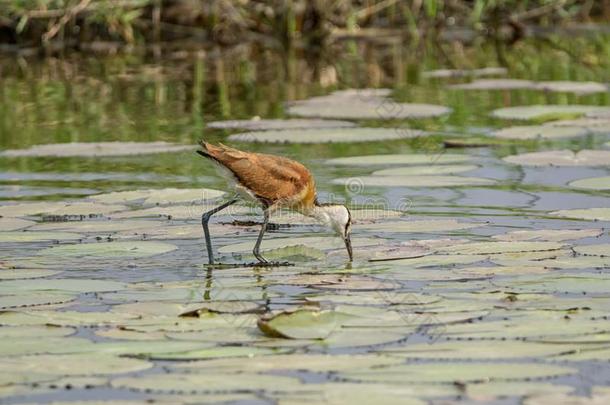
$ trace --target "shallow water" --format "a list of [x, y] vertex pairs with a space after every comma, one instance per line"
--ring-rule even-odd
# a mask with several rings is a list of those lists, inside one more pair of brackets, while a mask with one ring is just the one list
[[[422, 72], [452, 65], [495, 66], [493, 48], [485, 42], [461, 52], [430, 47], [419, 57], [398, 46], [347, 44], [336, 59], [337, 81], [331, 89], [309, 79], [311, 62], [243, 46], [203, 58], [151, 60], [133, 55], [101, 58], [70, 56], [63, 59], [0, 61], [0, 146], [3, 151], [48, 143], [121, 141], [193, 143], [200, 137], [215, 143], [240, 130], [210, 130], [205, 124], [221, 119], [284, 118], [284, 102], [325, 94], [336, 88], [391, 87], [393, 101], [440, 104], [454, 109], [449, 116], [411, 120], [392, 120], [392, 104], [379, 106], [379, 119], [359, 121], [358, 125], [426, 129], [432, 136], [394, 141], [324, 144], [233, 144], [240, 148], [289, 156], [306, 164], [315, 175], [321, 201], [343, 201], [374, 216], [353, 224], [356, 260], [348, 267], [340, 241], [330, 238], [299, 248], [269, 251], [269, 258], [292, 260], [296, 266], [267, 269], [246, 267], [208, 268], [198, 221], [203, 210], [218, 202], [197, 194], [176, 203], [176, 191], [147, 204], [140, 199], [97, 203], [92, 212], [114, 203], [125, 206], [91, 217], [67, 207], [40, 208], [40, 215], [2, 213], [3, 206], [28, 202], [92, 202], [95, 194], [146, 189], [183, 188], [225, 189], [224, 183], [210, 164], [191, 151], [121, 157], [0, 157], [0, 225], [0, 276], [9, 268], [56, 271], [0, 280], [1, 330], [1, 403], [149, 399], [172, 403], [227, 402], [255, 403], [332, 402], [349, 399], [437, 401], [448, 398], [517, 404], [522, 398], [549, 394], [610, 395], [605, 387], [610, 383], [610, 299], [608, 213], [601, 220], [562, 218], [552, 211], [610, 207], [607, 189], [580, 189], [569, 185], [573, 180], [609, 176], [607, 163], [595, 166], [539, 167], [509, 164], [502, 157], [543, 150], [608, 150], [609, 134], [594, 134], [567, 140], [527, 140], [474, 148], [443, 148], [443, 139], [487, 135], [491, 130], [526, 123], [493, 118], [488, 114], [496, 108], [538, 104], [579, 104], [610, 106], [610, 92], [582, 95], [531, 90], [450, 90], [447, 85], [464, 82], [468, 78], [426, 79]], [[542, 81], [560, 80], [610, 82], [608, 37], [560, 38], [568, 53], [532, 40], [513, 47], [506, 55], [510, 64], [506, 77]], [[372, 172], [402, 165], [329, 165], [330, 158], [397, 153], [425, 155], [430, 166], [455, 153], [479, 168], [454, 175], [495, 180], [495, 185], [464, 186], [377, 187], [364, 181]], [[319, 339], [264, 337], [255, 324], [264, 313], [313, 306], [335, 315], [329, 324], [318, 319], [303, 330], [331, 329]], [[212, 231], [218, 258], [231, 264], [253, 259], [233, 244], [254, 242], [258, 227], [225, 225], [236, 220], [260, 221], [256, 208], [240, 207], [216, 218]], [[268, 232], [280, 249], [300, 237], [327, 232], [301, 218], [277, 217], [274, 222], [293, 225]], [[492, 237], [516, 230], [600, 230], [561, 238], [552, 232], [502, 244]], [[367, 261], [396, 249], [407, 258], [423, 246], [427, 256], [391, 261]], [[36, 222], [12, 229], [7, 219], [15, 216]], [[126, 246], [112, 252], [77, 249], [101, 246]], [[208, 308], [195, 318], [177, 316], [197, 308]], [[36, 240], [17, 240], [37, 232], [52, 233]], [[73, 233], [83, 242], [72, 251], [63, 249], [75, 244]], [[347, 185], [332, 183], [337, 178], [349, 178]], [[594, 252], [579, 246], [600, 245]], [[59, 333], [48, 324], [68, 328]], [[107, 365], [118, 358], [127, 363]]]

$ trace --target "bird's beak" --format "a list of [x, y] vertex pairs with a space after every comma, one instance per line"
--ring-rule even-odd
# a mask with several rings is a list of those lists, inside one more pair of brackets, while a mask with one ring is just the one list
[[344, 236], [344, 240], [348, 254], [349, 257], [349, 261], [352, 262], [353, 260], [353, 254], [351, 241], [350, 236], [349, 234], [348, 234]]

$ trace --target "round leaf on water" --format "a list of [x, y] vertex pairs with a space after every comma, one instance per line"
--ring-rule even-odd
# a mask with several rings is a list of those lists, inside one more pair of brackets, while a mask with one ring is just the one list
[[22, 219], [14, 218], [6, 217], [8, 218], [0, 217], [0, 231], [5, 232], [9, 231], [13, 231], [29, 227], [36, 224], [35, 222]]
[[385, 367], [374, 371], [366, 371], [344, 372], [339, 375], [350, 380], [374, 382], [399, 383], [452, 383], [459, 382], [463, 383], [485, 381], [517, 381], [535, 378], [544, 378], [568, 375], [576, 373], [577, 369], [557, 365], [522, 363], [499, 363], [495, 364], [470, 362], [464, 363], [456, 362], [444, 363], [416, 363]]
[[610, 119], [582, 118], [578, 118], [578, 119], [551, 121], [544, 124], [545, 126], [562, 127], [578, 127], [583, 128], [587, 130], [592, 134], [597, 135], [605, 135], [610, 133]]
[[[186, 220], [192, 219], [200, 221], [203, 213], [217, 207], [218, 204], [211, 201], [205, 201], [202, 203], [195, 203], [187, 205], [157, 206], [148, 208], [124, 211], [111, 214], [110, 218], [115, 219], [146, 218]], [[215, 215], [215, 218], [224, 216], [243, 215], [259, 213], [255, 210], [245, 206], [231, 205]]]
[[566, 92], [580, 94], [587, 94], [608, 92], [610, 89], [606, 84], [595, 82], [562, 81], [545, 81], [536, 83], [536, 89], [554, 92]]
[[127, 207], [120, 205], [111, 205], [83, 202], [19, 202], [21, 203], [0, 206], [0, 216], [9, 217], [16, 217], [47, 214], [48, 215], [77, 215], [90, 216], [106, 214], [127, 209]]
[[[497, 184], [495, 180], [491, 179], [473, 177], [429, 175], [427, 176], [382, 176], [359, 176], [356, 183], [361, 186], [376, 187], [437, 187], [472, 186], [484, 186]], [[333, 180], [331, 183], [348, 186], [354, 184], [354, 178], [339, 178]]]
[[441, 219], [439, 220], [412, 220], [394, 221], [390, 223], [385, 222], [381, 223], [368, 224], [364, 224], [358, 227], [359, 229], [363, 229], [375, 231], [396, 232], [422, 233], [445, 232], [469, 229], [484, 226], [487, 224], [483, 223], [461, 222], [455, 219]]
[[9, 311], [0, 313], [0, 324], [13, 326], [30, 325], [77, 326], [93, 326], [102, 325], [121, 324], [128, 320], [137, 318], [123, 314], [119, 314], [107, 312], [89, 312], [67, 311], [37, 310], [30, 311]]
[[59, 230], [71, 232], [94, 233], [99, 233], [116, 232], [124, 230], [134, 230], [159, 227], [165, 224], [163, 222], [139, 220], [110, 220], [105, 219], [101, 220], [79, 221], [56, 222], [41, 223], [31, 228], [32, 230], [41, 231], [52, 231]]
[[38, 338], [42, 339], [47, 338], [68, 336], [75, 333], [76, 329], [68, 327], [42, 326], [25, 326], [21, 325], [12, 327], [4, 326], [0, 328], [0, 339], [7, 340], [25, 338]]
[[83, 354], [45, 355], [4, 358], [0, 365], [0, 374], [12, 372], [27, 373], [37, 373], [60, 376], [79, 375], [83, 376], [88, 375], [100, 375], [133, 372], [149, 369], [153, 364], [139, 359], [124, 358], [100, 354], [83, 353]]
[[347, 121], [316, 119], [252, 119], [248, 120], [239, 120], [217, 121], [211, 122], [207, 124], [207, 128], [222, 129], [241, 129], [253, 131], [270, 130], [285, 130], [300, 129], [323, 128], [342, 128], [355, 127], [354, 123]]
[[[261, 251], [276, 249], [291, 246], [303, 245], [321, 250], [338, 249], [345, 249], [345, 245], [343, 241], [340, 237], [302, 237], [282, 238], [264, 239], [261, 245]], [[254, 245], [254, 241], [250, 241], [226, 246], [220, 248], [219, 252], [224, 254], [229, 253], [248, 253], [252, 251]], [[355, 248], [365, 246], [377, 245], [383, 243], [383, 239], [369, 238], [352, 238], [352, 246]]]
[[366, 142], [401, 139], [412, 138], [426, 135], [423, 131], [406, 128], [337, 128], [335, 129], [312, 129], [273, 131], [250, 132], [231, 135], [227, 138], [231, 141], [242, 142], [283, 143], [329, 143], [352, 142]]
[[429, 71], [425, 71], [421, 73], [422, 77], [429, 78], [447, 78], [470, 77], [492, 76], [501, 75], [505, 75], [509, 72], [506, 68], [500, 67], [485, 67], [487, 68], [469, 69], [441, 69]]
[[552, 293], [596, 294], [607, 296], [610, 290], [610, 279], [604, 275], [592, 274], [586, 274], [582, 275], [568, 275], [542, 276], [529, 279], [522, 277], [517, 280], [509, 281], [498, 281], [497, 285], [513, 290], [523, 292]]
[[403, 265], [408, 267], [421, 268], [419, 267], [453, 266], [460, 264], [470, 264], [485, 260], [485, 257], [477, 254], [453, 254], [451, 255], [429, 255], [418, 258], [412, 258], [397, 260], [392, 262], [393, 265]]
[[416, 166], [400, 167], [375, 171], [371, 174], [374, 176], [411, 176], [434, 175], [438, 175], [459, 173], [477, 169], [480, 166], [474, 165], [430, 165], [428, 166]]
[[[213, 359], [219, 358], [242, 357], [250, 358], [258, 356], [263, 356], [273, 354], [278, 352], [278, 350], [268, 348], [241, 346], [221, 346], [187, 351], [175, 352], [167, 352], [147, 354], [143, 355], [142, 357], [153, 360], [190, 360]], [[142, 349], [146, 352], [146, 345], [144, 345]]]
[[440, 153], [431, 153], [429, 154], [397, 154], [373, 155], [355, 156], [331, 159], [326, 161], [327, 164], [339, 166], [348, 165], [360, 166], [379, 165], [421, 165], [444, 164], [450, 164], [467, 162], [473, 159], [467, 155]]
[[122, 242], [110, 242], [88, 243], [53, 247], [41, 250], [38, 255], [45, 255], [67, 257], [106, 258], [134, 258], [151, 256], [166, 253], [177, 249], [177, 246], [165, 243], [145, 241], [126, 241]]
[[[540, 382], [491, 382], [487, 383], [468, 384], [466, 387], [466, 395], [470, 398], [475, 399], [488, 400], [499, 397], [519, 397], [531, 395], [538, 395], [556, 393], [560, 392], [567, 393], [574, 391], [574, 387]], [[556, 404], [555, 401], [550, 403]]]
[[550, 117], [558, 117], [562, 115], [583, 115], [587, 113], [610, 111], [610, 107], [604, 107], [589, 105], [532, 105], [530, 106], [519, 106], [502, 108], [494, 110], [491, 115], [496, 118], [522, 120], [529, 120]]
[[53, 270], [35, 269], [4, 269], [0, 268], [0, 280], [13, 280], [24, 279], [39, 278], [51, 276], [56, 275], [62, 273], [62, 271]]
[[24, 291], [58, 291], [63, 292], [67, 291], [80, 293], [101, 292], [124, 290], [128, 285], [120, 282], [100, 280], [84, 279], [72, 279], [46, 279], [14, 280], [2, 281], [0, 284], [0, 293], [5, 294], [15, 294]]
[[93, 196], [89, 198], [106, 204], [125, 203], [133, 203], [140, 202], [145, 205], [164, 205], [194, 203], [201, 203], [205, 201], [218, 199], [226, 193], [222, 191], [213, 189], [198, 188], [188, 189], [167, 188], [165, 189], [151, 189], [115, 192]]
[[451, 113], [451, 109], [440, 105], [405, 103], [399, 103], [390, 99], [380, 98], [371, 98], [370, 100], [352, 99], [346, 98], [343, 100], [332, 97], [325, 99], [320, 98], [315, 99], [293, 102], [287, 107], [287, 113], [294, 116], [361, 120], [362, 119], [375, 119], [379, 120], [396, 119], [425, 118], [430, 118], [437, 117]]
[[583, 255], [592, 256], [610, 257], [610, 243], [606, 243], [604, 244], [588, 245], [574, 246], [573, 249], [576, 252]]
[[45, 144], [36, 145], [26, 149], [7, 150], [0, 153], [0, 156], [13, 157], [42, 157], [46, 156], [61, 157], [91, 157], [114, 156], [122, 156], [177, 152], [195, 149], [190, 145], [182, 145], [164, 142], [127, 142], [71, 143]]
[[584, 229], [580, 230], [564, 229], [546, 229], [542, 230], [524, 230], [514, 231], [504, 234], [495, 235], [491, 238], [502, 241], [545, 241], [560, 242], [570, 240], [574, 240], [591, 237], [598, 237], [603, 233], [603, 229]]
[[475, 243], [463, 244], [455, 246], [442, 247], [437, 250], [440, 252], [459, 254], [480, 254], [478, 255], [518, 252], [541, 251], [557, 250], [563, 248], [562, 244], [554, 242], [473, 242]]
[[549, 213], [549, 215], [567, 218], [582, 219], [586, 220], [601, 221], [610, 221], [610, 208], [604, 208], [597, 208], [575, 209], [560, 210]]
[[549, 393], [542, 395], [535, 395], [524, 399], [522, 403], [524, 405], [545, 405], [549, 404], [558, 405], [604, 405], [610, 402], [610, 393], [600, 393], [596, 395], [588, 396], [580, 396], [568, 395], [564, 393]]
[[469, 83], [458, 84], [449, 86], [450, 89], [469, 90], [504, 90], [527, 89], [535, 89], [535, 83], [529, 80], [511, 79], [481, 79], [479, 80], [475, 80]]
[[606, 166], [610, 165], [610, 151], [598, 150], [582, 150], [576, 153], [569, 150], [557, 150], [551, 151], [535, 152], [509, 156], [503, 158], [504, 161], [514, 164], [529, 166]]
[[510, 127], [494, 131], [492, 135], [499, 138], [516, 139], [558, 139], [580, 137], [588, 135], [590, 133], [587, 129], [579, 127], [557, 127], [541, 125], [536, 125], [534, 126], [520, 126]]
[[73, 301], [77, 295], [69, 294], [50, 293], [45, 291], [46, 292], [27, 292], [16, 295], [4, 295], [0, 296], [0, 310], [10, 309], [53, 304], [59, 304]]
[[606, 177], [601, 177], [582, 179], [570, 182], [569, 186], [573, 187], [578, 188], [593, 190], [610, 190], [610, 176], [604, 176]]
[[70, 241], [82, 239], [84, 237], [78, 234], [65, 232], [48, 232], [26, 231], [14, 231], [10, 232], [0, 232], [0, 242], [5, 243], [23, 243], [32, 242], [55, 241]]
[[340, 327], [341, 321], [349, 317], [349, 316], [329, 310], [322, 311], [306, 309], [301, 309], [291, 312], [283, 312], [267, 317], [260, 318], [257, 324], [260, 330], [266, 335], [272, 337], [280, 337], [292, 339], [323, 339], [327, 337], [336, 329]]

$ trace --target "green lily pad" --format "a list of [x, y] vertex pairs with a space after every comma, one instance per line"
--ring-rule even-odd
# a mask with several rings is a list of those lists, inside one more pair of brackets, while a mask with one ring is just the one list
[[145, 205], [167, 205], [191, 203], [202, 203], [206, 201], [218, 199], [223, 196], [225, 192], [213, 189], [199, 188], [188, 189], [166, 188], [164, 189], [152, 189], [114, 192], [92, 196], [90, 198], [96, 201], [107, 204], [126, 203], [135, 203], [140, 202]]
[[451, 164], [467, 162], [473, 159], [467, 155], [440, 153], [432, 153], [430, 154], [399, 154], [373, 155], [355, 156], [331, 159], [325, 162], [330, 165], [341, 166], [347, 165], [350, 166], [389, 165], [421, 165], [444, 164]]
[[89, 233], [103, 233], [116, 232], [126, 230], [137, 230], [141, 229], [162, 227], [164, 224], [156, 221], [136, 220], [126, 220], [122, 221], [116, 220], [105, 220], [77, 221], [40, 223], [30, 229], [37, 231], [55, 231], [59, 230], [63, 231]]
[[470, 69], [441, 69], [429, 71], [425, 71], [421, 73], [422, 77], [429, 78], [449, 78], [470, 77], [493, 76], [500, 75], [504, 75], [508, 73], [508, 69], [501, 67], [484, 67], [486, 68]]
[[498, 364], [467, 362], [453, 362], [451, 363], [407, 364], [387, 367], [372, 371], [367, 370], [341, 373], [340, 376], [349, 380], [406, 384], [404, 383], [453, 383], [458, 382], [465, 383], [485, 381], [521, 381], [536, 378], [546, 378], [569, 375], [578, 372], [573, 368], [555, 365], [524, 363], [506, 363]]
[[[200, 220], [203, 213], [217, 207], [220, 204], [209, 201], [204, 201], [203, 203], [199, 203], [187, 205], [157, 206], [148, 208], [118, 212], [108, 215], [113, 219], [150, 218], [172, 219], [181, 220], [190, 220], [188, 219]], [[214, 216], [215, 218], [219, 217], [258, 213], [250, 207], [235, 205], [231, 205]]]
[[425, 136], [425, 132], [419, 130], [404, 128], [335, 128], [331, 129], [311, 129], [250, 132], [231, 135], [227, 138], [231, 141], [240, 142], [283, 143], [330, 143], [353, 142], [367, 142], [403, 139]]
[[429, 118], [438, 117], [451, 113], [451, 109], [440, 105], [405, 103], [399, 103], [390, 99], [375, 97], [367, 99], [354, 97], [350, 98], [345, 97], [339, 98], [332, 96], [318, 97], [314, 99], [291, 102], [286, 110], [288, 114], [301, 117], [307, 117], [362, 120], [363, 119], [379, 119], [383, 120], [394, 119]]
[[[294, 246], [303, 245], [321, 250], [340, 249], [345, 249], [344, 241], [339, 237], [311, 236], [313, 237], [300, 237], [282, 238], [264, 239], [261, 245], [261, 251], [265, 251], [282, 248], [290, 246]], [[224, 254], [235, 253], [248, 253], [252, 251], [254, 245], [254, 241], [249, 241], [225, 246], [220, 248], [219, 252]], [[383, 239], [369, 238], [353, 238], [352, 243], [353, 247], [377, 245], [383, 243]]]
[[606, 244], [586, 245], [576, 246], [572, 248], [576, 252], [583, 255], [592, 256], [610, 257], [610, 243], [604, 243]]
[[610, 208], [588, 208], [584, 209], [575, 209], [561, 210], [550, 212], [549, 215], [567, 218], [580, 219], [598, 221], [610, 221]]
[[72, 279], [48, 279], [12, 280], [2, 281], [0, 284], [0, 293], [7, 294], [15, 294], [24, 291], [54, 291], [85, 293], [115, 291], [124, 290], [128, 285], [120, 282], [112, 281], [85, 279]]
[[494, 137], [510, 139], [558, 139], [580, 137], [588, 135], [591, 133], [586, 129], [581, 127], [557, 127], [542, 125], [534, 125], [532, 126], [518, 126], [510, 127], [494, 131], [492, 134]]
[[610, 165], [610, 151], [596, 150], [582, 150], [576, 153], [569, 150], [556, 150], [552, 151], [536, 152], [510, 156], [503, 158], [504, 161], [514, 164], [529, 166], [605, 166]]
[[563, 255], [556, 257], [545, 258], [543, 257], [525, 257], [509, 258], [498, 255], [493, 257], [489, 260], [497, 264], [505, 266], [516, 266], [531, 265], [542, 266], [551, 269], [591, 269], [610, 268], [610, 257], [586, 256], [577, 256], [575, 257]]
[[44, 157], [48, 156], [57, 157], [91, 157], [124, 156], [176, 152], [189, 150], [193, 150], [195, 146], [189, 145], [182, 145], [164, 142], [117, 142], [79, 143], [75, 142], [71, 143], [46, 144], [36, 145], [26, 149], [7, 150], [0, 153], [0, 156], [11, 157]]
[[377, 223], [361, 225], [357, 228], [375, 231], [394, 232], [425, 233], [446, 232], [469, 229], [485, 226], [485, 223], [462, 222], [455, 219], [441, 219], [439, 220], [409, 220]]
[[590, 396], [578, 396], [568, 395], [564, 393], [553, 393], [534, 395], [523, 400], [523, 405], [543, 405], [547, 404], [562, 405], [602, 405], [608, 403], [610, 400], [610, 393], [603, 392], [603, 393], [594, 394]]
[[307, 309], [299, 309], [299, 310], [288, 312], [283, 312], [269, 316], [260, 318], [257, 324], [260, 330], [266, 335], [272, 337], [280, 337], [292, 339], [324, 339], [330, 335], [334, 330], [340, 327], [341, 321], [349, 316], [330, 310], [323, 311]]
[[577, 188], [592, 190], [610, 190], [610, 176], [603, 177], [599, 177], [583, 179], [578, 180], [570, 182], [569, 186]]
[[76, 215], [91, 216], [111, 213], [112, 212], [125, 210], [127, 207], [120, 205], [108, 205], [84, 202], [74, 202], [70, 203], [62, 202], [21, 202], [19, 203], [0, 206], [0, 216], [9, 217], [18, 217], [34, 215]]
[[610, 91], [610, 88], [606, 85], [602, 83], [594, 82], [561, 81], [545, 81], [536, 83], [536, 89], [553, 92], [563, 92], [581, 94], [604, 93]]
[[[493, 382], [487, 383], [468, 384], [465, 390], [468, 397], [474, 399], [489, 400], [493, 398], [504, 397], [520, 397], [532, 395], [539, 395], [555, 393], [569, 393], [575, 390], [570, 386], [547, 383], [539, 382]], [[557, 402], [550, 402], [554, 404]]]
[[15, 372], [27, 374], [32, 373], [43, 374], [55, 376], [65, 376], [78, 375], [82, 376], [91, 375], [106, 375], [140, 371], [152, 368], [153, 364], [143, 360], [110, 356], [111, 355], [96, 354], [93, 361], [90, 353], [84, 354], [43, 355], [33, 356], [27, 356], [4, 358], [0, 365], [0, 374]]
[[[385, 176], [361, 176], [356, 179], [359, 186], [376, 187], [443, 187], [466, 186], [486, 186], [496, 184], [496, 180], [490, 179], [473, 177], [429, 175], [427, 176]], [[350, 186], [354, 184], [354, 178], [340, 178], [332, 180], [332, 184], [336, 184]]]
[[475, 80], [469, 83], [456, 84], [449, 86], [450, 89], [467, 90], [483, 90], [487, 91], [492, 90], [505, 90], [528, 89], [535, 89], [536, 87], [535, 83], [529, 80], [511, 79], [481, 79], [479, 80]]
[[610, 119], [592, 118], [581, 118], [577, 119], [567, 120], [552, 121], [544, 124], [545, 126], [562, 127], [578, 127], [587, 129], [591, 133], [597, 135], [604, 135], [610, 133]]
[[577, 350], [579, 346], [575, 345], [551, 345], [543, 343], [516, 341], [487, 341], [484, 346], [478, 341], [447, 341], [449, 342], [422, 343], [398, 347], [392, 347], [382, 351], [410, 359], [433, 359], [442, 360], [447, 359], [476, 360], [499, 359], [507, 359], [511, 360], [523, 358], [540, 358], [563, 354]]
[[0, 330], [0, 338], [4, 339], [35, 338], [47, 338], [67, 336], [74, 334], [76, 329], [68, 327], [42, 326], [25, 326], [21, 325], [16, 327], [3, 326]]
[[[258, 347], [236, 346], [223, 346], [221, 347], [215, 347], [193, 350], [177, 352], [168, 352], [147, 354], [139, 357], [154, 360], [192, 360], [211, 359], [237, 357], [242, 358], [244, 357], [249, 358], [274, 354], [279, 352], [279, 350]], [[147, 350], [144, 346], [142, 350]]]
[[29, 227], [36, 224], [35, 222], [17, 218], [13, 218], [7, 217], [9, 218], [0, 217], [0, 231], [5, 232], [9, 231], [13, 231]]
[[354, 122], [334, 120], [314, 119], [252, 119], [248, 120], [238, 120], [216, 121], [208, 123], [206, 127], [216, 129], [243, 129], [253, 131], [280, 130], [306, 129], [317, 128], [347, 128], [355, 126]]
[[482, 255], [517, 252], [527, 252], [557, 250], [563, 248], [562, 244], [554, 242], [474, 242], [476, 243], [462, 244], [455, 246], [442, 247], [437, 250], [440, 252], [455, 254], [461, 254], [470, 255], [468, 254]]
[[170, 252], [177, 249], [177, 246], [165, 243], [144, 241], [123, 241], [119, 242], [107, 242], [66, 245], [48, 248], [40, 251], [38, 255], [48, 256], [52, 256], [90, 258], [131, 258], [146, 257]]
[[450, 255], [428, 255], [423, 257], [403, 259], [393, 261], [392, 264], [397, 265], [403, 265], [416, 268], [438, 266], [454, 266], [457, 264], [470, 264], [485, 260], [485, 258], [477, 254], [454, 254]]
[[0, 309], [4, 310], [27, 307], [54, 304], [60, 304], [72, 301], [76, 299], [76, 295], [72, 294], [63, 294], [43, 292], [36, 291], [36, 292], [23, 293], [16, 295], [4, 295], [0, 296]]
[[15, 280], [22, 279], [41, 278], [56, 275], [62, 273], [62, 271], [55, 270], [35, 269], [6, 269], [0, 268], [0, 280]]
[[610, 280], [604, 275], [592, 274], [582, 275], [572, 275], [542, 276], [528, 278], [522, 277], [517, 280], [513, 280], [509, 283], [506, 281], [497, 281], [498, 285], [516, 291], [525, 292], [548, 293], [594, 294], [607, 295], [610, 290]]
[[546, 116], [575, 115], [583, 115], [589, 113], [610, 111], [610, 107], [604, 107], [589, 105], [532, 105], [530, 106], [522, 106], [501, 108], [493, 111], [491, 115], [496, 118], [522, 120], [530, 120], [542, 118]]
[[22, 243], [33, 242], [56, 241], [72, 241], [82, 239], [82, 235], [74, 233], [62, 232], [48, 232], [26, 231], [14, 231], [10, 232], [0, 232], [0, 242], [7, 243]]
[[544, 241], [559, 242], [599, 236], [603, 233], [603, 229], [583, 229], [579, 230], [565, 229], [545, 229], [543, 230], [524, 230], [514, 231], [504, 234], [495, 235], [491, 238], [502, 241]]
[[416, 166], [400, 167], [376, 171], [371, 174], [374, 176], [412, 176], [435, 175], [451, 174], [460, 173], [477, 169], [480, 166], [474, 165], [431, 165], [429, 166]]
[[137, 317], [124, 314], [119, 314], [108, 312], [89, 312], [67, 311], [39, 310], [24, 311], [9, 311], [0, 313], [0, 325], [18, 326], [27, 325], [35, 326], [40, 325], [69, 326], [93, 326], [104, 325], [123, 324], [126, 320], [135, 319]]

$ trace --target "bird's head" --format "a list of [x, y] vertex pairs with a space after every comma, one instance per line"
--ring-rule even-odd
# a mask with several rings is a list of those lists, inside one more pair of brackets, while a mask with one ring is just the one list
[[335, 204], [322, 204], [317, 207], [316, 214], [315, 216], [324, 224], [333, 230], [343, 239], [351, 262], [353, 259], [353, 255], [351, 241], [351, 214], [349, 210], [345, 205]]

